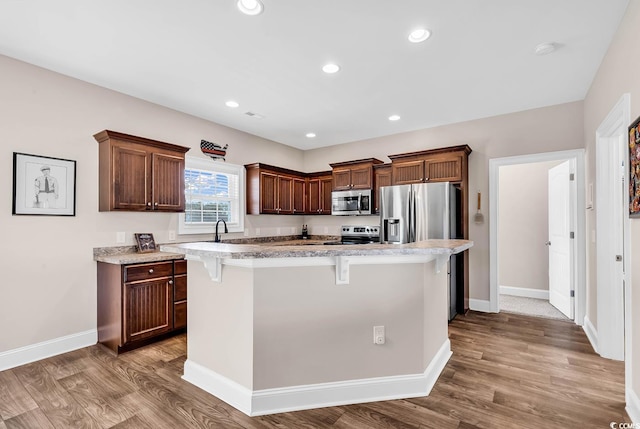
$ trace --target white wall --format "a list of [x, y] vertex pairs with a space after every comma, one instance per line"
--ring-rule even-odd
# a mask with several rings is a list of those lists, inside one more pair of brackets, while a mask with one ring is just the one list
[[498, 284], [502, 286], [542, 290], [548, 291], [548, 248], [545, 244], [548, 238], [548, 170], [560, 163], [557, 161], [501, 166], [499, 172], [499, 200], [498, 253], [499, 263]]
[[[608, 113], [624, 93], [631, 93], [631, 114], [632, 120], [640, 115], [640, 80], [637, 75], [640, 68], [640, 57], [637, 53], [640, 45], [640, 0], [631, 0], [626, 13], [585, 98], [584, 107], [584, 119], [587, 154], [587, 174], [591, 181], [595, 181], [595, 132]], [[640, 256], [637, 244], [640, 240], [640, 220], [632, 219], [630, 232], [631, 250], [632, 303], [630, 307], [634, 310], [631, 315], [632, 336], [631, 347], [633, 358], [631, 364], [632, 384], [626, 388], [633, 391], [637, 401], [640, 391], [640, 310]], [[588, 264], [590, 268], [588, 275], [589, 293], [587, 314], [591, 320], [595, 320], [596, 314], [597, 279], [596, 274], [596, 244], [590, 241], [588, 249]], [[587, 211], [587, 231], [596, 230], [596, 211]], [[640, 423], [640, 402], [636, 406], [636, 420]]]
[[[98, 144], [92, 136], [104, 128], [191, 147], [190, 155], [201, 156], [199, 145], [201, 139], [229, 144], [227, 162], [244, 164], [258, 161], [298, 169], [304, 164], [302, 151], [73, 79], [5, 57], [0, 56], [0, 140], [1, 144], [0, 163], [3, 178], [0, 190], [0, 228], [4, 251], [0, 262], [3, 274], [2, 305], [0, 312], [0, 353], [40, 342], [96, 329], [96, 265], [92, 258], [92, 248], [116, 245], [116, 231], [127, 232], [127, 244], [133, 244], [133, 232], [151, 232], [160, 243], [168, 240], [168, 229], [177, 230], [177, 214], [98, 212]], [[77, 160], [77, 208], [75, 217], [37, 216], [11, 216], [12, 184], [12, 152], [18, 152]], [[251, 216], [247, 225], [253, 232], [259, 227], [263, 235], [278, 227], [301, 227], [303, 217]], [[178, 237], [184, 242], [189, 237]]]

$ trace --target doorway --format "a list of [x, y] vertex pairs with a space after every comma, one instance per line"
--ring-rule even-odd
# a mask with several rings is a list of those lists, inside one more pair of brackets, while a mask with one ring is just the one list
[[[559, 164], [567, 160], [572, 163], [575, 175], [573, 185], [576, 191], [572, 193], [571, 202], [572, 208], [583, 207], [585, 203], [584, 186], [584, 149], [545, 153], [493, 159], [489, 160], [490, 180], [490, 212], [497, 214], [490, 217], [490, 307], [492, 312], [498, 312], [500, 308], [500, 288], [499, 277], [501, 260], [500, 256], [499, 235], [501, 218], [500, 213], [500, 174], [502, 167], [506, 169], [511, 166], [533, 166], [537, 164], [544, 164], [548, 165]], [[584, 216], [577, 216], [579, 210], [573, 209], [573, 215], [574, 237], [571, 241], [573, 252], [572, 282], [574, 286], [574, 307], [575, 323], [581, 325], [586, 309], [586, 289], [585, 285], [586, 271], [585, 221]], [[541, 246], [545, 244], [547, 233], [539, 237]], [[527, 225], [518, 225], [521, 234], [526, 230]], [[547, 212], [538, 214], [542, 217], [547, 217]], [[547, 187], [547, 178], [541, 181]], [[528, 205], [521, 209], [526, 210]]]

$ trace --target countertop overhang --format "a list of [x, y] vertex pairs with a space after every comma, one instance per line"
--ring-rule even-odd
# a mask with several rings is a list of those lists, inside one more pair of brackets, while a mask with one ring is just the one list
[[208, 242], [194, 242], [175, 244], [165, 244], [160, 247], [161, 251], [177, 254], [207, 258], [243, 259], [284, 258], [342, 257], [347, 256], [371, 256], [430, 255], [448, 256], [462, 252], [472, 247], [474, 242], [467, 240], [432, 240], [403, 244], [382, 244], [378, 243], [355, 245], [325, 245], [318, 242], [303, 240], [294, 240], [285, 242], [276, 242], [264, 244], [232, 244]]

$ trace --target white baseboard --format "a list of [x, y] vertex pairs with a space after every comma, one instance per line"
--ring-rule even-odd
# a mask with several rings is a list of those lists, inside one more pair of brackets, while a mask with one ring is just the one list
[[97, 329], [86, 331], [30, 345], [0, 353], [0, 371], [2, 371], [43, 359], [53, 356], [96, 344], [97, 342]]
[[507, 286], [499, 286], [499, 293], [501, 294], [514, 296], [527, 297], [531, 298], [549, 300], [549, 290], [542, 290], [538, 289], [526, 288]]
[[598, 338], [597, 331], [587, 316], [585, 316], [583, 326], [582, 326], [595, 352], [598, 353]]
[[482, 312], [489, 313], [493, 312], [491, 308], [491, 302], [487, 300], [471, 299], [469, 299], [469, 306], [470, 310], [472, 310]]
[[280, 388], [253, 391], [188, 359], [185, 363], [183, 379], [197, 386], [231, 405], [249, 416], [255, 416], [317, 408], [396, 399], [426, 396], [429, 394], [451, 355], [450, 343], [447, 338], [423, 374], [408, 375], [355, 380]]
[[631, 388], [626, 388], [626, 410], [633, 423], [640, 426], [640, 399], [638, 396]]

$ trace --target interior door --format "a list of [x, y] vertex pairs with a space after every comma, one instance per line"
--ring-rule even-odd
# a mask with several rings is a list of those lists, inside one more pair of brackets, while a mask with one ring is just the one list
[[548, 239], [547, 244], [549, 248], [549, 302], [572, 320], [574, 316], [574, 300], [572, 296], [573, 284], [573, 250], [571, 234], [572, 230], [570, 196], [571, 198], [571, 185], [570, 181], [571, 167], [570, 161], [566, 161], [548, 171]]

